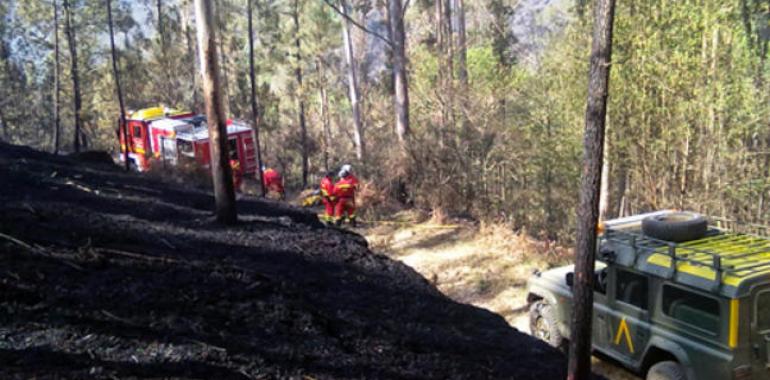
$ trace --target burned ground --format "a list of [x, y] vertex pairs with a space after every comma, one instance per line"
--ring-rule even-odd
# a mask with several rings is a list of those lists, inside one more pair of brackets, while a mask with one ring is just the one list
[[245, 198], [238, 202], [241, 223], [231, 228], [214, 224], [211, 214], [214, 199], [206, 192], [121, 171], [112, 165], [54, 156], [20, 147], [0, 144], [0, 378], [191, 378], [216, 379], [283, 378], [475, 378], [555, 379], [564, 378], [564, 356], [540, 342], [509, 327], [499, 315], [449, 300], [411, 268], [369, 250], [363, 237], [346, 231], [324, 228], [312, 214], [277, 203]]

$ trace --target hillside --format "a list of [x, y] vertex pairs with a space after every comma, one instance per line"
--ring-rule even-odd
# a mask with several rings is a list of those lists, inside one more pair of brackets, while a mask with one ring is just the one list
[[210, 212], [214, 201], [209, 194], [133, 173], [124, 173], [111, 164], [59, 157], [16, 146], [0, 145], [0, 342], [0, 378], [212, 378], [223, 379], [278, 378], [484, 378], [547, 379], [564, 378], [565, 359], [558, 352], [512, 328], [499, 315], [448, 299], [414, 270], [383, 255], [373, 254], [361, 236], [345, 231], [324, 228], [312, 213], [247, 197], [239, 200], [240, 225], [226, 228], [214, 223]]

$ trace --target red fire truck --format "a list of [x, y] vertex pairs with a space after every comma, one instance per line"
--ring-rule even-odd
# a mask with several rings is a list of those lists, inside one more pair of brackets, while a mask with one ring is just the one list
[[[206, 167], [210, 165], [209, 138], [205, 116], [163, 107], [153, 107], [130, 113], [127, 119], [127, 132], [129, 136], [127, 145], [122, 129], [118, 129], [122, 154], [128, 148], [129, 164], [138, 171], [147, 171], [152, 165], [160, 164], [173, 166], [184, 160]], [[247, 124], [228, 120], [227, 131], [230, 157], [239, 160], [244, 175], [255, 175], [257, 168], [255, 139], [253, 130]]]

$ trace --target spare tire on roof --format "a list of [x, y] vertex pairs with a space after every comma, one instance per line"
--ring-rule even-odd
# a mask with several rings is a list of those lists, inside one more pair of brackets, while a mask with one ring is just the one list
[[700, 239], [706, 234], [708, 226], [708, 222], [706, 218], [696, 213], [690, 212], [673, 212], [668, 214], [646, 217], [642, 222], [642, 230], [645, 235], [656, 239], [673, 242], [682, 242]]

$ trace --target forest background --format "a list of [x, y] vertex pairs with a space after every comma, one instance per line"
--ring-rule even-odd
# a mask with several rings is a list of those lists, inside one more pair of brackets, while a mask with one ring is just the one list
[[[251, 120], [247, 6], [252, 2], [255, 22], [255, 53], [262, 153], [268, 165], [281, 169], [289, 186], [297, 189], [316, 182], [323, 172], [351, 162], [381, 206], [398, 202], [444, 215], [455, 215], [510, 224], [537, 237], [573, 241], [581, 158], [591, 30], [590, 3], [583, 0], [406, 0], [402, 3], [409, 98], [408, 130], [398, 129], [394, 109], [394, 38], [388, 15], [390, 0], [215, 0], [219, 53], [228, 116]], [[641, 0], [617, 4], [601, 211], [610, 217], [663, 208], [681, 208], [753, 223], [767, 223], [770, 216], [770, 70], [767, 63], [770, 34], [770, 0]], [[106, 3], [101, 0], [7, 0], [0, 3], [0, 139], [60, 153], [74, 151], [76, 138], [83, 149], [116, 150], [117, 99], [111, 69]], [[203, 112], [191, 0], [113, 0], [113, 13], [123, 91], [128, 109], [165, 105]], [[81, 132], [76, 134], [75, 102], [80, 101]]]

